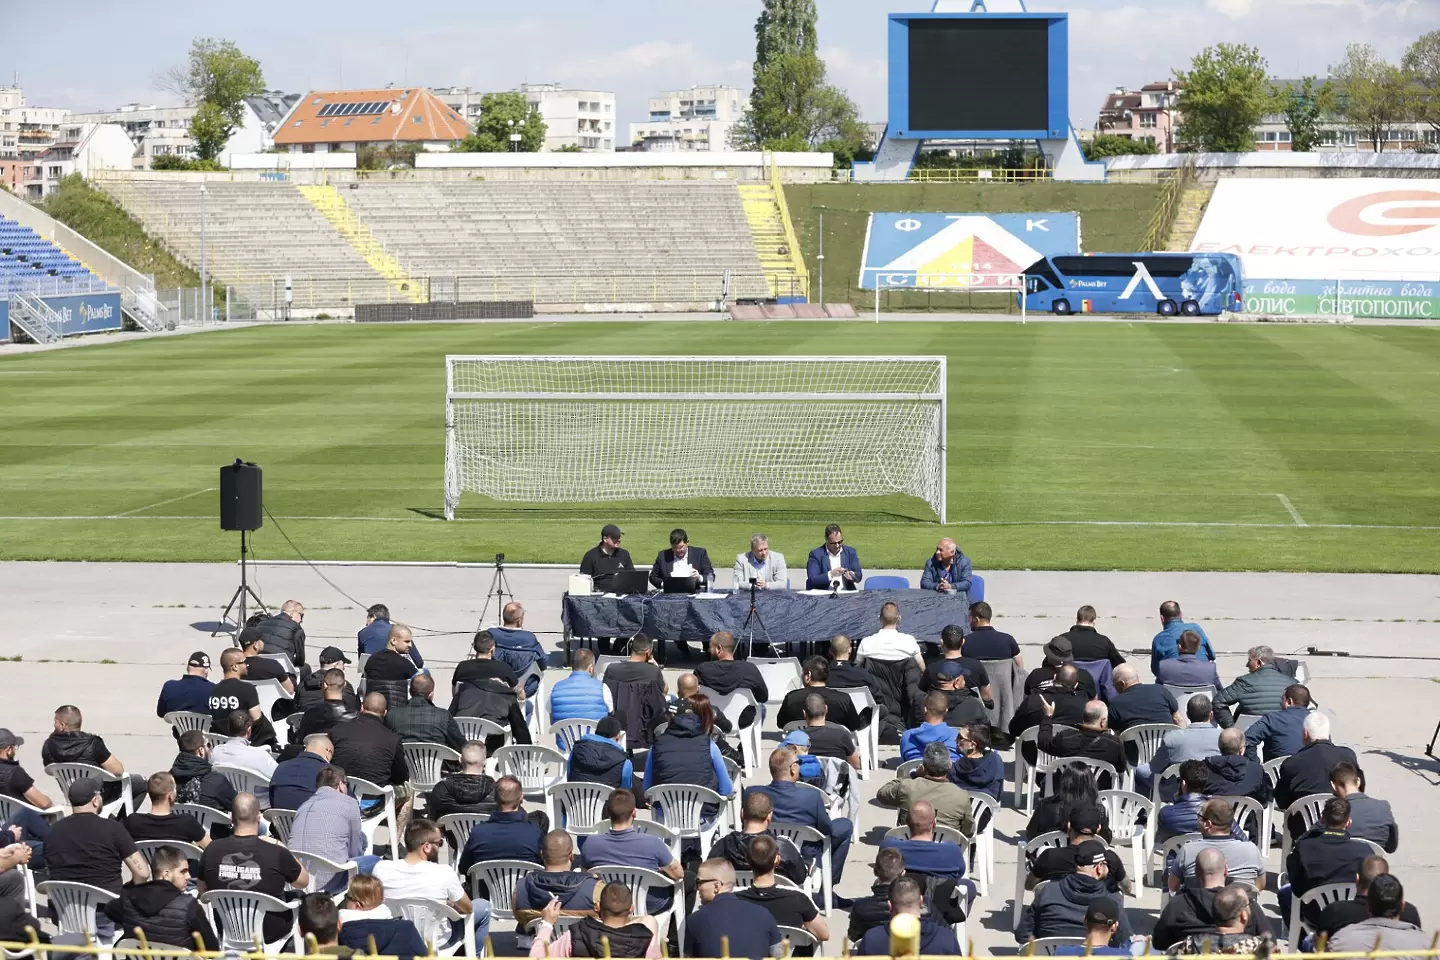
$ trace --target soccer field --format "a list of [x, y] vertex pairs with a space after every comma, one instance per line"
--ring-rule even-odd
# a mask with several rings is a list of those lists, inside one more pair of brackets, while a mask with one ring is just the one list
[[[488, 561], [499, 551], [513, 561], [577, 561], [605, 521], [618, 521], [636, 562], [648, 562], [677, 524], [726, 564], [758, 529], [796, 565], [821, 538], [825, 522], [840, 521], [868, 567], [920, 567], [942, 530], [919, 500], [625, 502], [547, 506], [497, 503], [466, 494], [456, 523], [441, 520], [446, 353], [943, 354], [949, 355], [949, 529], [979, 569], [1287, 570], [1440, 572], [1440, 329], [1131, 323], [849, 323], [611, 322], [357, 326], [273, 326], [40, 352], [0, 358], [0, 559], [228, 560], [238, 555], [238, 537], [217, 529], [217, 468], [238, 456], [264, 466], [266, 506], [298, 548], [311, 558]], [[269, 520], [252, 542], [260, 559], [293, 559], [296, 554]]]

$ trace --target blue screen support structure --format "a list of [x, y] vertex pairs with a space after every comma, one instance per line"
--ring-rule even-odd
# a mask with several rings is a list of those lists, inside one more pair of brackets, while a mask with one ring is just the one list
[[[856, 181], [905, 181], [923, 145], [929, 140], [1033, 140], [1049, 161], [1055, 180], [1097, 181], [1106, 179], [1106, 165], [1086, 160], [1068, 118], [1068, 16], [1062, 13], [1030, 13], [1022, 0], [936, 0], [930, 13], [891, 14], [888, 23], [889, 72], [887, 129], [873, 162], [855, 162], [852, 173]], [[968, 97], [967, 79], [953, 65], [960, 62], [988, 77], [1026, 61], [1033, 69], [1016, 71], [1007, 78], [1003, 96]]]

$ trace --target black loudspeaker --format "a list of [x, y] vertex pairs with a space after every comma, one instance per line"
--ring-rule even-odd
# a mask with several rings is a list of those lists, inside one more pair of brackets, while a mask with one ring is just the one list
[[220, 527], [226, 531], [255, 531], [263, 525], [262, 471], [256, 464], [243, 462], [237, 459], [234, 463], [220, 468]]

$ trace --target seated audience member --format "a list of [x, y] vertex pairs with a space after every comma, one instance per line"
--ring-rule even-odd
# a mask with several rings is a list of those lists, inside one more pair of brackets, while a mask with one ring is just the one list
[[213, 770], [210, 760], [210, 749], [203, 733], [195, 729], [181, 734], [178, 744], [178, 752], [170, 770], [177, 784], [177, 802], [203, 805], [222, 812], [229, 810], [237, 794], [227, 778]]
[[656, 660], [656, 645], [655, 640], [643, 634], [637, 634], [629, 640], [629, 655], [627, 660], [610, 664], [602, 680], [618, 704], [617, 692], [622, 685], [636, 683], [656, 686], [663, 693], [668, 689], [661, 666]]
[[190, 865], [184, 853], [175, 847], [163, 846], [153, 852], [151, 862], [153, 877], [149, 882], [127, 884], [121, 889], [119, 899], [108, 902], [103, 909], [110, 920], [117, 924], [126, 937], [134, 937], [137, 929], [150, 941], [162, 945], [215, 951], [219, 949], [218, 939], [205, 911], [196, 898], [185, 893], [191, 881]]
[[[1085, 913], [1090, 904], [1099, 899], [1114, 899], [1106, 883], [1108, 868], [1104, 844], [1092, 839], [1076, 847], [1076, 871], [1049, 883], [1036, 897], [1033, 906], [1025, 911], [1014, 939], [1022, 945], [1031, 939], [1058, 936], [1085, 936]], [[1123, 911], [1118, 911], [1118, 925], [1110, 946], [1122, 946], [1130, 943], [1131, 927]]]
[[410, 696], [408, 700], [391, 706], [386, 715], [386, 724], [401, 736], [402, 742], [432, 743], [446, 746], [457, 751], [467, 742], [454, 718], [448, 711], [433, 704], [435, 681], [428, 675], [420, 672], [410, 680]]
[[1013, 661], [1017, 667], [1023, 669], [1023, 658], [1018, 643], [1012, 635], [1000, 631], [992, 625], [993, 611], [988, 602], [980, 601], [971, 605], [969, 613], [970, 632], [965, 635], [963, 649], [966, 656], [982, 662]]
[[[892, 881], [888, 893], [888, 901], [891, 917], [901, 914], [908, 914], [919, 918], [919, 954], [932, 956], [960, 956], [960, 949], [951, 926], [936, 919], [925, 910], [924, 886], [917, 878], [904, 874]], [[867, 929], [856, 952], [860, 955], [889, 955], [890, 947], [889, 922]]]
[[181, 841], [205, 848], [210, 842], [210, 837], [193, 815], [173, 812], [177, 791], [175, 778], [169, 772], [159, 772], [151, 776], [147, 782], [147, 792], [152, 805], [148, 812], [130, 814], [124, 820], [124, 826], [132, 839], [138, 841], [169, 840]]
[[871, 928], [888, 928], [890, 918], [889, 897], [890, 884], [906, 871], [903, 856], [898, 849], [884, 848], [876, 852], [872, 866], [874, 878], [870, 895], [854, 899], [849, 914], [847, 938], [851, 943], [861, 940]]
[[317, 735], [328, 734], [337, 724], [354, 719], [359, 714], [360, 706], [359, 701], [346, 694], [351, 688], [342, 669], [330, 668], [319, 674], [321, 700], [305, 709], [296, 733], [296, 741], [303, 743]]
[[806, 696], [804, 707], [806, 724], [803, 729], [809, 739], [809, 753], [818, 757], [829, 757], [845, 761], [857, 771], [861, 765], [856, 737], [842, 725], [828, 722], [828, 704], [822, 694], [812, 693]]
[[[253, 722], [248, 713], [236, 710], [230, 714], [226, 725], [233, 738], [215, 745], [211, 750], [210, 759], [213, 766], [232, 767], [248, 771], [270, 782], [278, 766], [273, 754], [268, 748], [254, 745], [251, 739]], [[270, 806], [268, 787], [256, 792], [263, 808]]]
[[266, 643], [270, 653], [285, 654], [298, 668], [306, 665], [305, 643], [306, 637], [302, 624], [304, 617], [304, 606], [299, 601], [286, 600], [279, 613], [258, 622], [258, 626], [264, 634]]
[[[1021, 702], [1010, 723], [1009, 730], [1011, 737], [1018, 739], [1025, 730], [1039, 727], [1042, 720], [1049, 717], [1053, 723], [1077, 727], [1083, 722], [1086, 704], [1094, 697], [1082, 688], [1080, 677], [1089, 675], [1072, 664], [1064, 664], [1056, 671], [1053, 685], [1045, 691], [1030, 694]], [[1027, 741], [1021, 745], [1022, 753], [1031, 764], [1035, 761], [1035, 743]]]
[[[476, 944], [482, 944], [488, 936], [492, 913], [490, 903], [482, 899], [471, 900], [453, 866], [438, 862], [440, 849], [445, 842], [441, 831], [433, 821], [418, 818], [411, 821], [403, 831], [405, 854], [402, 860], [382, 860], [374, 866], [372, 880], [384, 885], [382, 889], [372, 892], [363, 875], [352, 879], [350, 887], [350, 901], [359, 908], [378, 906], [385, 896], [397, 899], [422, 899], [445, 903], [462, 916], [475, 914]], [[460, 932], [452, 920], [452, 939]]]
[[[489, 631], [495, 643], [494, 658], [509, 665], [518, 677], [526, 674], [533, 665], [538, 665], [543, 672], [548, 663], [548, 655], [534, 633], [524, 628], [525, 609], [518, 601], [505, 604], [502, 610], [502, 627], [492, 627]], [[525, 698], [533, 698], [538, 692], [542, 677], [529, 675], [522, 686]]]
[[585, 916], [556, 937], [555, 925], [565, 910], [559, 900], [552, 900], [541, 910], [541, 918], [529, 953], [530, 957], [660, 958], [660, 935], [655, 919], [647, 915], [632, 916], [633, 902], [629, 888], [621, 884], [605, 884], [595, 909], [597, 916]]
[[1258, 906], [1247, 889], [1238, 885], [1229, 885], [1217, 891], [1212, 901], [1211, 912], [1214, 922], [1214, 929], [1195, 933], [1186, 938], [1170, 952], [1184, 955], [1207, 954], [1228, 954], [1255, 955], [1265, 948], [1260, 937], [1250, 932], [1252, 921], [1251, 914]]
[[1265, 760], [1291, 756], [1304, 747], [1303, 727], [1305, 720], [1312, 712], [1312, 700], [1307, 686], [1292, 682], [1283, 692], [1281, 709], [1264, 715], [1245, 731], [1248, 756], [1259, 758], [1258, 749], [1263, 746]]
[[965, 891], [956, 920], [963, 919], [976, 895], [975, 885], [966, 878], [966, 849], [952, 842], [936, 840], [935, 835], [936, 816], [933, 808], [927, 801], [917, 801], [907, 811], [906, 822], [910, 832], [908, 840], [886, 836], [881, 842], [881, 849], [891, 848], [899, 850], [904, 860], [908, 873], [917, 874], [943, 882], [943, 889], [937, 887], [933, 897], [941, 904], [951, 904], [956, 888]]
[[1132, 726], [1143, 724], [1181, 724], [1178, 704], [1173, 694], [1159, 683], [1142, 683], [1134, 665], [1124, 664], [1114, 669], [1112, 680], [1117, 692], [1108, 702], [1110, 725], [1113, 730], [1122, 732]]
[[912, 635], [901, 632], [899, 628], [902, 619], [898, 604], [888, 601], [882, 605], [880, 615], [880, 628], [876, 633], [862, 639], [856, 651], [856, 663], [861, 666], [871, 659], [900, 664], [911, 660], [921, 672], [924, 668], [924, 660], [918, 642]]
[[120, 798], [122, 790], [127, 784], [136, 807], [143, 802], [146, 790], [146, 778], [136, 775], [126, 775], [123, 762], [112, 754], [100, 736], [82, 730], [83, 719], [79, 708], [72, 705], [64, 705], [55, 710], [53, 731], [41, 746], [41, 759], [46, 766], [57, 763], [82, 763], [101, 768], [108, 773], [121, 777], [120, 781], [109, 781], [102, 784], [102, 795], [107, 805]]
[[[1352, 882], [1367, 857], [1371, 855], [1371, 847], [1350, 837], [1350, 805], [1344, 798], [1332, 797], [1324, 806], [1320, 823], [1312, 830], [1295, 840], [1286, 867], [1290, 883], [1288, 891], [1282, 890], [1280, 896], [1282, 916], [1289, 916], [1291, 897], [1300, 897], [1313, 888], [1327, 884]], [[1311, 903], [1302, 908], [1307, 921], [1313, 925], [1318, 919], [1321, 908], [1319, 904]]]
[[[357, 650], [359, 655], [366, 657], [380, 653], [385, 650], [388, 644], [389, 634], [393, 624], [388, 606], [384, 604], [373, 604], [367, 609], [366, 624], [357, 634]], [[416, 645], [412, 642], [410, 655], [417, 667], [424, 668], [424, 661]], [[322, 653], [321, 661], [322, 669], [326, 662]]]
[[1340, 762], [1332, 768], [1329, 775], [1332, 789], [1336, 796], [1345, 798], [1350, 805], [1350, 836], [1378, 843], [1387, 853], [1394, 853], [1398, 847], [1398, 825], [1388, 802], [1368, 795], [1362, 791], [1360, 772], [1352, 763]]
[[768, 793], [752, 792], [745, 795], [741, 808], [742, 825], [740, 830], [732, 832], [719, 839], [708, 856], [725, 858], [737, 869], [748, 870], [749, 847], [756, 837], [764, 835], [777, 839], [780, 859], [777, 871], [793, 883], [804, 884], [808, 870], [798, 849], [789, 841], [779, 841], [769, 829], [773, 816], [773, 807]]
[[1247, 657], [1247, 672], [1216, 694], [1213, 703], [1218, 720], [1227, 727], [1234, 723], [1233, 718], [1242, 715], [1261, 717], [1284, 708], [1283, 699], [1287, 688], [1294, 683], [1294, 679], [1276, 666], [1274, 650], [1270, 646], [1260, 645], [1249, 649]]
[[167, 713], [177, 712], [210, 713], [209, 696], [215, 684], [208, 679], [211, 667], [211, 659], [205, 651], [196, 651], [189, 656], [184, 676], [166, 681], [157, 699], [156, 716], [163, 718]]
[[[1333, 940], [1335, 933], [1352, 924], [1362, 922], [1369, 917], [1367, 898], [1368, 889], [1375, 878], [1389, 874], [1389, 865], [1385, 858], [1373, 855], [1366, 858], [1356, 876], [1356, 893], [1354, 898], [1338, 900], [1326, 906], [1321, 912], [1315, 926], [1317, 939], [1322, 935]], [[1397, 918], [1418, 928], [1422, 927], [1421, 918], [1413, 905], [1407, 902]]]
[[[372, 868], [378, 857], [365, 855], [370, 845], [363, 831], [358, 801], [346, 792], [347, 785], [343, 768], [331, 764], [317, 774], [316, 791], [297, 811], [287, 843], [290, 848], [319, 856], [338, 864], [353, 860], [364, 868]], [[317, 888], [328, 893], [344, 890], [348, 877], [344, 872], [330, 872], [319, 868], [313, 878]]]
[[947, 724], [945, 718], [948, 708], [948, 701], [944, 693], [936, 691], [924, 696], [923, 721], [918, 727], [905, 731], [900, 740], [900, 754], [903, 761], [919, 759], [928, 743], [938, 742], [944, 744], [949, 751], [952, 761], [959, 758], [957, 743], [958, 729]]
[[[796, 785], [799, 775], [799, 760], [794, 750], [783, 746], [770, 753], [769, 766], [772, 779], [769, 784], [746, 788], [746, 797], [753, 792], [764, 792], [770, 797], [776, 819], [786, 823], [795, 823], [815, 828], [828, 837], [832, 852], [832, 883], [839, 883], [852, 840], [854, 825], [850, 819], [830, 817], [823, 794], [810, 790], [800, 790]], [[821, 851], [815, 849], [801, 851], [813, 860]]]
[[[302, 676], [297, 683], [292, 712], [304, 713], [325, 702], [324, 685], [325, 674], [332, 670], [338, 670], [340, 674], [339, 686], [341, 691], [338, 699], [352, 716], [359, 711], [359, 699], [353, 687], [345, 678], [344, 667], [352, 662], [338, 647], [326, 646], [319, 654], [319, 669], [314, 671], [302, 671]], [[305, 738], [292, 735], [292, 742], [300, 742]], [[416, 655], [412, 644], [412, 658]], [[417, 658], [417, 665], [421, 665]]]
[[[1036, 881], [1054, 880], [1076, 872], [1080, 848], [1088, 841], [1095, 839], [1108, 829], [1105, 809], [1097, 805], [1080, 805], [1070, 807], [1068, 822], [1064, 826], [1068, 841], [1067, 846], [1046, 848], [1030, 864], [1029, 877]], [[1125, 885], [1126, 873], [1123, 861], [1115, 851], [1107, 847], [1106, 858], [1108, 873], [1106, 880], [1107, 887], [1113, 892], [1120, 892]]]
[[1093, 661], [1106, 660], [1115, 669], [1126, 663], [1125, 659], [1119, 652], [1110, 638], [1098, 632], [1095, 626], [1097, 615], [1095, 608], [1089, 604], [1078, 607], [1075, 625], [1059, 636], [1065, 637], [1070, 643], [1074, 661]]
[[[1074, 666], [1073, 648], [1068, 638], [1062, 635], [1051, 639], [1044, 646], [1042, 664], [1026, 676], [1023, 689], [1027, 697], [1037, 693], [1049, 693], [1059, 685], [1059, 673], [1067, 666]], [[1093, 677], [1086, 669], [1076, 667], [1077, 671], [1076, 682], [1088, 699], [1096, 699], [1099, 693]]]
[[283, 810], [297, 810], [316, 793], [318, 776], [321, 770], [330, 765], [334, 752], [333, 744], [327, 735], [319, 734], [306, 738], [303, 750], [292, 759], [279, 763], [272, 776], [269, 793], [271, 807]]
[[[1347, 763], [1359, 770], [1356, 755], [1351, 748], [1334, 744], [1330, 738], [1331, 728], [1330, 717], [1318, 711], [1313, 711], [1304, 719], [1303, 730], [1304, 746], [1282, 763], [1273, 793], [1276, 805], [1283, 811], [1297, 800], [1307, 795], [1331, 792], [1330, 772], [1338, 763]], [[1292, 829], [1292, 834], [1299, 832]]]
[[867, 671], [853, 663], [853, 644], [849, 637], [843, 634], [837, 634], [830, 640], [828, 656], [828, 677], [824, 684], [836, 690], [855, 689], [869, 689], [874, 700], [879, 703], [881, 699], [876, 678]]
[[[59, 820], [51, 827], [45, 843], [45, 856], [50, 880], [86, 883], [119, 895], [122, 891], [122, 866], [129, 869], [133, 884], [147, 884], [152, 877], [147, 862], [124, 827], [118, 821], [98, 816], [102, 803], [100, 781], [89, 777], [82, 777], [69, 783], [66, 793], [73, 813]], [[102, 936], [114, 930], [102, 911], [97, 916]]]
[[527, 815], [523, 808], [523, 787], [516, 777], [504, 776], [497, 781], [496, 794], [498, 809], [488, 820], [474, 826], [460, 856], [460, 873], [465, 874], [474, 863], [490, 860], [521, 860], [538, 863], [540, 859], [540, 845], [548, 824], [543, 827]]
[[[1097, 808], [1104, 812], [1095, 778], [1089, 769], [1075, 766], [1066, 766], [1058, 769], [1053, 778], [1053, 792], [1039, 799], [1025, 828], [1025, 836], [1033, 837], [1056, 830], [1065, 830], [1079, 809]], [[1111, 835], [1107, 817], [1098, 832], [1099, 836], [1109, 842]]]
[[[43, 810], [52, 807], [51, 798], [37, 787], [33, 778], [17, 761], [18, 748], [24, 745], [25, 739], [8, 729], [0, 728], [0, 795], [12, 797]], [[15, 822], [23, 827], [27, 834], [38, 834], [34, 838], [44, 840], [40, 833], [48, 832], [48, 823], [38, 815], [21, 810], [17, 815]]]
[[595, 656], [590, 650], [580, 649], [571, 654], [572, 670], [569, 676], [555, 683], [551, 689], [549, 698], [552, 724], [567, 719], [581, 719], [598, 720], [613, 713], [613, 700], [609, 691], [603, 683], [595, 677]]
[[880, 787], [876, 801], [885, 806], [907, 811], [918, 801], [926, 801], [932, 806], [941, 825], [951, 827], [969, 836], [973, 836], [975, 829], [969, 794], [950, 780], [951, 759], [946, 745], [940, 742], [932, 742], [926, 746], [922, 756], [922, 765], [916, 776], [898, 777]]
[[1342, 928], [1331, 939], [1326, 948], [1329, 952], [1406, 951], [1422, 952], [1431, 949], [1434, 936], [1421, 930], [1418, 924], [1405, 919], [1406, 904], [1402, 883], [1391, 874], [1381, 874], [1372, 879], [1366, 892], [1364, 901], [1369, 915], [1367, 919], [1356, 922]]
[[[253, 794], [239, 793], [231, 807], [231, 832], [229, 836], [215, 840], [205, 849], [197, 879], [199, 892], [236, 889], [263, 893], [283, 901], [291, 898], [290, 888], [303, 888], [309, 884], [309, 873], [283, 845], [259, 836], [260, 807]], [[288, 913], [266, 913], [262, 933], [266, 944], [273, 943], [289, 935], [292, 921]]]
[[427, 815], [437, 821], [444, 816], [455, 813], [490, 814], [497, 810], [496, 781], [485, 772], [487, 753], [484, 743], [470, 740], [460, 749], [461, 767], [459, 772], [445, 775], [428, 794], [426, 810]]
[[413, 640], [411, 628], [398, 624], [391, 627], [386, 649], [369, 657], [363, 671], [368, 694], [378, 694], [384, 696], [388, 707], [401, 705], [407, 698], [407, 692], [412, 678], [420, 669], [409, 655]]
[[980, 723], [988, 723], [989, 712], [977, 691], [967, 686], [967, 674], [963, 666], [956, 660], [941, 660], [936, 671], [936, 692], [943, 693], [946, 698], [947, 708], [944, 719], [947, 726], [958, 727]]
[[1202, 760], [1188, 760], [1180, 764], [1178, 795], [1174, 801], [1163, 805], [1159, 812], [1156, 839], [1159, 844], [1181, 834], [1198, 832], [1200, 811], [1208, 796], [1208, 768]]
[[565, 915], [588, 914], [597, 908], [598, 896], [605, 883], [592, 873], [574, 870], [574, 840], [564, 829], [555, 829], [546, 834], [542, 842], [541, 861], [545, 870], [524, 875], [516, 882], [513, 900], [517, 923], [522, 926], [533, 921], [552, 899], [560, 901], [560, 909]]
[[862, 722], [849, 695], [836, 688], [827, 685], [830, 677], [830, 663], [825, 657], [814, 656], [804, 660], [804, 687], [787, 692], [776, 715], [776, 723], [781, 729], [793, 722], [804, 720], [804, 703], [807, 696], [816, 692], [825, 698], [827, 705], [827, 718], [830, 722], [839, 724], [852, 732], [860, 729]]
[[1089, 902], [1085, 912], [1084, 921], [1086, 929], [1085, 943], [1077, 945], [1061, 945], [1055, 951], [1056, 956], [1083, 956], [1108, 955], [1131, 956], [1129, 947], [1113, 947], [1109, 945], [1118, 932], [1120, 907], [1114, 900], [1103, 898]]
[[[1159, 949], [1167, 949], [1193, 935], [1213, 930], [1215, 926], [1213, 905], [1216, 894], [1227, 885], [1227, 862], [1220, 848], [1201, 849], [1193, 859], [1194, 881], [1178, 887], [1164, 905], [1152, 936], [1153, 945]], [[1250, 919], [1246, 932], [1256, 936], [1273, 933], [1271, 925], [1252, 892]]]
[[253, 745], [264, 746], [276, 744], [277, 738], [269, 719], [263, 713], [256, 688], [248, 682], [248, 663], [243, 652], [232, 648], [222, 652], [220, 659], [223, 677], [211, 691], [208, 710], [212, 717], [212, 732], [233, 735], [228, 728], [229, 716], [236, 711], [247, 713], [252, 722], [250, 738]]
[[1219, 851], [1225, 862], [1227, 877], [1232, 881], [1250, 883], [1258, 889], [1264, 889], [1266, 885], [1265, 863], [1256, 844], [1234, 833], [1234, 808], [1223, 799], [1209, 799], [1201, 806], [1197, 820], [1197, 827], [1202, 839], [1190, 841], [1183, 846], [1175, 860], [1167, 869], [1168, 885], [1172, 891], [1199, 883], [1197, 866], [1201, 855], [1207, 850]]
[[293, 678], [280, 661], [260, 655], [265, 652], [265, 634], [257, 627], [247, 627], [241, 630], [236, 643], [247, 659], [246, 679], [251, 682], [273, 680], [277, 682], [288, 696], [293, 698], [296, 689]]
[[1209, 773], [1206, 791], [1210, 796], [1238, 796], [1252, 798], [1266, 807], [1271, 801], [1271, 791], [1269, 779], [1260, 762], [1244, 755], [1244, 733], [1233, 727], [1222, 731], [1219, 740], [1220, 755], [1204, 759]]
[[697, 909], [688, 918], [683, 946], [683, 955], [695, 957], [715, 957], [725, 955], [753, 960], [763, 960], [775, 954], [782, 938], [773, 916], [765, 907], [739, 898], [735, 893], [735, 870], [727, 860], [713, 858], [699, 864], [696, 877]]
[[[1099, 700], [1087, 701], [1081, 724], [1073, 730], [1055, 731], [1053, 723], [1054, 705], [1044, 707], [1037, 742], [1040, 749], [1056, 757], [1080, 757], [1098, 760], [1109, 764], [1116, 769], [1117, 776], [1127, 768], [1127, 760], [1123, 746], [1115, 735], [1108, 728], [1108, 712], [1106, 704]], [[1119, 784], [1110, 784], [1106, 789], [1119, 789]]]
[[962, 754], [952, 765], [949, 775], [950, 780], [966, 790], [988, 794], [998, 801], [1005, 782], [1004, 760], [996, 750], [992, 750], [989, 725], [973, 724], [962, 728], [956, 742]]
[[770, 548], [768, 538], [765, 534], [757, 533], [751, 537], [749, 551], [737, 555], [732, 573], [734, 589], [744, 591], [753, 583], [757, 589], [774, 589], [783, 590], [789, 588], [789, 576], [784, 556]]
[[[384, 884], [374, 876], [360, 874], [351, 880], [342, 908], [338, 909], [340, 924], [337, 946], [329, 948], [322, 946], [318, 950], [322, 955], [333, 951], [339, 956], [350, 950], [352, 955], [368, 954], [372, 950], [382, 950], [403, 960], [427, 955], [430, 950], [411, 920], [396, 917], [384, 903], [386, 892]], [[333, 896], [326, 894], [311, 894], [301, 900], [310, 902], [318, 911], [308, 916], [303, 901], [299, 916], [302, 933], [316, 936], [318, 945], [321, 930], [329, 937], [328, 914], [336, 907]], [[477, 943], [484, 943], [483, 928], [488, 934], [488, 926], [477, 925]], [[451, 938], [453, 943], [456, 924], [452, 922]]]
[[593, 733], [585, 734], [574, 743], [567, 764], [566, 779], [570, 782], [591, 782], [629, 788], [634, 785], [633, 768], [625, 742], [625, 734], [619, 720], [612, 715], [600, 719]]
[[1199, 625], [1186, 621], [1178, 603], [1174, 601], [1166, 601], [1159, 607], [1159, 614], [1163, 629], [1152, 639], [1151, 664], [1151, 674], [1159, 676], [1159, 664], [1162, 660], [1178, 658], [1178, 643], [1182, 634], [1187, 631], [1194, 631], [1200, 638], [1201, 642], [1198, 654], [1203, 660], [1215, 661], [1216, 657], [1204, 630]]
[[893, 601], [882, 604], [880, 615], [880, 628], [876, 633], [862, 639], [856, 650], [856, 664], [863, 667], [874, 677], [886, 714], [892, 718], [902, 718], [907, 725], [919, 725], [921, 713], [919, 684], [925, 664], [918, 642], [913, 636], [900, 631], [901, 615], [898, 607]]
[[[646, 789], [667, 784], [691, 784], [708, 788], [727, 798], [735, 791], [719, 747], [710, 736], [714, 726], [714, 713], [705, 694], [696, 694], [690, 701], [692, 708], [675, 716], [668, 724], [663, 734], [656, 738], [646, 759], [644, 781]], [[707, 820], [719, 811], [705, 813]]]
[[[640, 867], [658, 872], [674, 880], [683, 879], [684, 871], [680, 861], [660, 837], [642, 833], [635, 828], [635, 796], [630, 790], [616, 789], [611, 793], [606, 805], [611, 827], [605, 834], [588, 835], [581, 849], [581, 868], [587, 870], [607, 865]], [[666, 888], [651, 888], [647, 898], [647, 913], [658, 913], [668, 909], [673, 901], [673, 890]]]
[[[694, 711], [698, 702], [710, 703], [709, 698], [701, 693], [699, 679], [692, 673], [686, 673], [679, 676], [676, 685], [676, 695], [667, 702], [659, 720], [650, 726], [658, 726], [658, 722], [668, 722], [681, 714]], [[724, 714], [710, 708], [711, 725], [709, 735], [723, 756], [739, 765], [743, 764], [743, 752], [725, 738], [735, 731], [735, 727]], [[647, 746], [654, 738], [653, 729], [647, 731]], [[628, 729], [626, 735], [627, 750], [632, 742]], [[653, 693], [653, 687], [647, 690], [645, 694], [649, 698]], [[647, 708], [642, 715], [642, 719], [651, 712]]]
[[471, 656], [457, 665], [452, 675], [452, 693], [457, 693], [464, 684], [483, 684], [488, 681], [497, 681], [517, 696], [523, 692], [518, 678], [519, 674], [508, 662], [496, 656], [497, 644], [493, 631], [481, 630], [476, 633], [472, 641]]
[[821, 789], [825, 789], [826, 771], [819, 758], [811, 754], [811, 739], [805, 729], [798, 729], [787, 732], [781, 741], [781, 746], [789, 747], [796, 753], [800, 764], [800, 776], [798, 782], [806, 783]]
[[365, 780], [382, 787], [394, 786], [396, 808], [409, 807], [409, 767], [402, 748], [400, 735], [387, 727], [384, 721], [387, 710], [387, 703], [382, 693], [368, 691], [362, 702], [362, 712], [354, 719], [339, 724], [332, 729], [330, 737], [334, 747], [332, 762], [344, 768], [349, 776]]
[[1156, 673], [1156, 682], [1167, 685], [1187, 687], [1209, 686], [1216, 692], [1222, 687], [1214, 659], [1200, 659], [1197, 653], [1201, 645], [1200, 636], [1195, 631], [1187, 630], [1182, 633], [1178, 641], [1178, 657], [1161, 660]]
[[855, 548], [844, 544], [844, 533], [838, 524], [829, 524], [826, 529], [824, 545], [813, 549], [807, 556], [806, 590], [858, 589], [863, 577], [863, 571]]
[[[710, 659], [695, 666], [694, 672], [700, 683], [725, 697], [738, 689], [746, 689], [753, 695], [757, 703], [763, 705], [769, 698], [769, 690], [757, 666], [751, 662], [735, 660], [736, 639], [732, 634], [722, 631], [711, 635], [709, 646]], [[741, 722], [747, 725], [751, 718], [742, 715]]]
[[971, 575], [972, 569], [971, 561], [958, 547], [953, 538], [945, 537], [939, 541], [935, 551], [922, 568], [919, 588], [947, 594], [964, 595], [968, 604], [968, 595], [972, 585]]
[[[761, 834], [749, 844], [747, 866], [753, 875], [752, 886], [736, 893], [739, 899], [758, 904], [769, 911], [778, 926], [804, 929], [822, 943], [828, 941], [830, 933], [827, 920], [820, 915], [812, 898], [801, 891], [778, 886], [776, 882], [776, 873], [780, 860], [779, 845], [773, 837]], [[807, 947], [796, 955], [813, 955], [813, 951]]]
[[[1171, 766], [1193, 760], [1202, 761], [1219, 754], [1220, 727], [1213, 722], [1210, 699], [1202, 694], [1196, 694], [1184, 706], [1189, 725], [1166, 733], [1150, 764], [1136, 766], [1136, 790], [1146, 796], [1152, 792], [1153, 778], [1161, 776]], [[1164, 788], [1168, 795], [1169, 788], [1167, 784]]]

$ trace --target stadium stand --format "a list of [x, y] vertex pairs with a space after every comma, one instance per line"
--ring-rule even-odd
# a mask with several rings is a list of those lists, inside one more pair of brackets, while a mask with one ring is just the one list
[[[34, 230], [0, 215], [0, 292], [27, 290], [61, 293], [70, 292], [71, 288], [84, 290], [95, 284], [104, 285], [88, 268], [53, 243], [40, 237]], [[37, 288], [36, 280], [42, 281]]]

